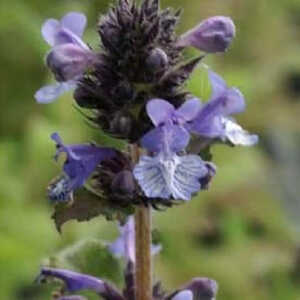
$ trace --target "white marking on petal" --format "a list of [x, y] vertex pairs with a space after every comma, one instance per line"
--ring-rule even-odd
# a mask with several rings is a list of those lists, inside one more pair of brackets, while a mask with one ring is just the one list
[[245, 130], [239, 125], [233, 121], [229, 119], [225, 118], [223, 118], [222, 122], [223, 122], [225, 130], [225, 138], [229, 140], [232, 144], [237, 145], [246, 146], [250, 146], [255, 145], [258, 141], [258, 136], [253, 134], [251, 134]]
[[138, 181], [146, 196], [150, 198], [162, 198], [167, 199], [171, 197], [178, 200], [190, 200], [192, 194], [197, 192], [201, 187], [199, 180], [207, 174], [207, 168], [201, 159], [201, 158], [195, 155], [189, 155], [180, 157], [175, 154], [167, 157], [165, 157], [161, 154], [155, 157], [143, 156], [137, 165], [134, 170], [134, 175], [137, 181]]

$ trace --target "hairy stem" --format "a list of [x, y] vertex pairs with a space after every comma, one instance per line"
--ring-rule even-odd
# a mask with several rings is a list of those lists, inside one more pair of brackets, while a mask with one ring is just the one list
[[152, 300], [152, 272], [151, 249], [151, 207], [141, 206], [136, 209], [135, 218], [136, 244], [136, 269], [135, 273], [136, 279], [136, 300]]
[[[151, 210], [151, 206], [140, 205], [140, 206], [136, 208], [135, 219], [135, 228], [136, 250], [135, 280], [135, 285], [136, 289], [135, 300], [152, 300], [152, 263], [151, 256], [152, 234], [152, 225]], [[133, 163], [137, 163], [139, 159], [139, 149], [137, 145], [131, 145], [131, 155]]]

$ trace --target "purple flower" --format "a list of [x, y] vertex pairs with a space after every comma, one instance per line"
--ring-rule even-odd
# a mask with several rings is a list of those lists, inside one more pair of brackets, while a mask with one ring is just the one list
[[212, 88], [212, 95], [211, 100], [204, 104], [198, 114], [188, 127], [191, 132], [205, 138], [218, 139], [229, 142], [235, 145], [245, 145], [249, 146], [254, 144], [258, 141], [258, 137], [255, 135], [251, 135], [229, 118], [230, 115], [242, 112], [245, 108], [245, 101], [241, 92], [235, 88], [228, 88], [224, 80], [214, 72], [210, 71], [209, 76]]
[[[185, 123], [192, 121], [197, 115], [200, 109], [201, 105], [200, 101], [195, 98], [186, 101], [184, 104], [177, 109], [175, 109], [173, 105], [166, 101], [161, 99], [154, 99], [148, 102], [146, 107], [148, 116], [149, 116], [152, 122], [156, 127], [143, 137], [141, 143], [144, 148], [151, 152], [161, 152], [164, 147], [166, 147], [164, 137], [166, 133], [170, 136], [169, 139], [173, 140], [173, 143], [169, 145], [171, 147], [170, 151], [175, 152], [179, 152], [187, 146], [189, 139], [189, 132], [184, 128]], [[166, 125], [169, 130], [165, 131]]]
[[[133, 217], [129, 217], [127, 223], [123, 226], [119, 226], [120, 233], [121, 235], [120, 236], [114, 243], [110, 244], [109, 249], [111, 253], [118, 257], [125, 257], [127, 261], [134, 263], [135, 263], [135, 226], [134, 219]], [[151, 250], [153, 255], [157, 254], [161, 249], [161, 245], [152, 245], [152, 249]]]
[[178, 43], [178, 47], [184, 47], [191, 46], [208, 53], [225, 52], [230, 45], [232, 41], [235, 36], [235, 26], [231, 18], [222, 16], [217, 16], [206, 19], [198, 25], [181, 36]]
[[142, 146], [155, 155], [153, 156], [142, 156], [139, 162], [134, 169], [134, 175], [142, 189], [146, 197], [168, 199], [172, 197], [177, 200], [189, 200], [192, 194], [197, 192], [201, 188], [200, 179], [208, 173], [207, 168], [199, 156], [195, 155], [187, 155], [181, 156], [177, 154], [187, 146], [190, 137], [188, 132], [185, 128], [186, 123], [192, 121], [197, 114], [200, 108], [200, 102], [196, 99], [189, 100], [176, 110], [173, 106], [166, 101], [158, 99], [156, 99], [149, 102], [147, 106], [147, 112], [153, 123], [156, 127], [144, 136], [141, 141]]
[[64, 16], [60, 21], [53, 19], [49, 19], [42, 25], [42, 34], [47, 43], [52, 46], [52, 50], [48, 54], [46, 59], [48, 67], [50, 68], [58, 82], [56, 84], [43, 87], [35, 93], [35, 98], [40, 103], [49, 103], [53, 101], [63, 93], [71, 89], [74, 89], [76, 85], [76, 81], [80, 78], [86, 69], [91, 66], [95, 59], [95, 56], [89, 48], [81, 39], [86, 23], [86, 18], [82, 13], [71, 12]]
[[57, 160], [61, 153], [66, 153], [66, 160], [63, 167], [64, 175], [60, 181], [50, 190], [49, 194], [49, 198], [54, 201], [61, 200], [68, 200], [70, 195], [71, 195], [72, 191], [82, 186], [94, 170], [98, 164], [105, 160], [112, 158], [116, 153], [113, 149], [109, 148], [104, 148], [95, 146], [91, 144], [83, 145], [71, 145], [65, 146], [57, 132], [50, 136], [56, 143], [57, 150], [56, 152], [55, 159]]
[[[102, 280], [92, 276], [79, 273], [63, 269], [58, 269], [43, 267], [37, 280], [40, 282], [44, 280], [49, 277], [57, 278], [63, 281], [68, 292], [72, 293], [77, 292], [83, 290], [90, 290], [94, 291], [101, 296], [106, 299], [123, 300], [123, 298], [118, 291], [112, 286], [106, 282]], [[75, 299], [66, 297], [65, 299]], [[72, 297], [80, 297], [78, 296], [69, 296]], [[76, 299], [83, 299], [81, 298], [75, 298]]]

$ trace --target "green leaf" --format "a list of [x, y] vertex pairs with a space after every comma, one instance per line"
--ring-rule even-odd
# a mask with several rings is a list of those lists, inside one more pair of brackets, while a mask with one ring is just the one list
[[123, 208], [115, 205], [110, 201], [104, 198], [102, 198], [94, 193], [83, 188], [76, 191], [74, 195], [74, 201], [70, 204], [56, 204], [54, 214], [51, 216], [54, 221], [57, 229], [61, 234], [61, 229], [63, 224], [71, 220], [77, 220], [78, 222], [87, 221], [100, 215], [105, 216], [107, 220], [117, 220], [124, 223], [128, 215], [133, 213], [132, 208]]

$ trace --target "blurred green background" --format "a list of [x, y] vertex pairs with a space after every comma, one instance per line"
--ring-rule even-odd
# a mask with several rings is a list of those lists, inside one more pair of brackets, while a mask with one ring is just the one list
[[[218, 298], [224, 300], [300, 300], [300, 149], [300, 0], [189, 0], [185, 1], [161, 0], [162, 6], [184, 7], [184, 14], [178, 31], [183, 32], [204, 18], [214, 15], [231, 15], [237, 26], [237, 36], [230, 51], [224, 55], [208, 57], [205, 62], [224, 77], [232, 85], [239, 87], [246, 97], [248, 104], [248, 110], [238, 117], [239, 122], [250, 131], [258, 133], [261, 138], [260, 145], [252, 148], [231, 148], [217, 145], [212, 151], [219, 170], [210, 190], [187, 204], [161, 213], [155, 213], [154, 221], [164, 248], [161, 254], [156, 260], [155, 278], [160, 278], [168, 289], [177, 287], [196, 276], [207, 276], [217, 280], [220, 288]], [[59, 18], [69, 11], [81, 11], [88, 15], [89, 25], [84, 39], [97, 48], [97, 35], [95, 29], [98, 16], [107, 9], [109, 0], [38, 0], [0, 0], [0, 101], [1, 105], [0, 116], [0, 300], [50, 299], [50, 288], [36, 286], [32, 284], [44, 259], [83, 239], [99, 239], [113, 240], [117, 235], [116, 225], [99, 218], [87, 223], [70, 222], [64, 226], [62, 235], [58, 234], [50, 217], [52, 210], [44, 195], [47, 184], [59, 171], [59, 166], [52, 161], [54, 146], [48, 135], [57, 130], [67, 143], [82, 142], [93, 140], [102, 143], [100, 134], [87, 126], [78, 112], [71, 107], [71, 96], [67, 95], [55, 103], [46, 106], [36, 104], [33, 95], [40, 86], [53, 79], [42, 62], [48, 47], [41, 37], [40, 28], [45, 19], [51, 17]], [[189, 88], [198, 96], [207, 95], [207, 84], [200, 68], [189, 82]], [[95, 272], [110, 278], [116, 278], [104, 264], [102, 269]], [[197, 54], [192, 51], [187, 54], [192, 56]]]

